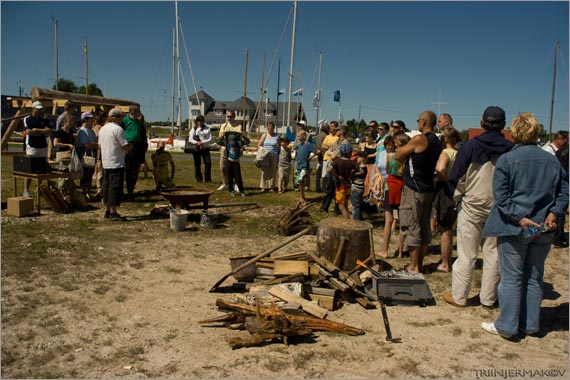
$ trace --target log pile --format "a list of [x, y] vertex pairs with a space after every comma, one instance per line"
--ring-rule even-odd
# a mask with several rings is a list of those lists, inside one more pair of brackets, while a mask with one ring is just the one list
[[336, 322], [304, 315], [297, 314], [276, 308], [274, 304], [269, 307], [252, 306], [238, 303], [229, 302], [219, 298], [215, 304], [219, 309], [228, 312], [225, 315], [211, 319], [199, 321], [200, 324], [207, 325], [219, 323], [229, 328], [239, 330], [247, 330], [250, 334], [246, 336], [233, 337], [228, 340], [229, 345], [233, 348], [249, 347], [276, 341], [280, 341], [287, 344], [290, 337], [301, 338], [313, 337], [313, 331], [326, 331], [355, 336], [364, 334], [364, 330]]
[[283, 236], [289, 236], [294, 234], [302, 230], [311, 224], [309, 219], [311, 214], [306, 210], [316, 204], [314, 203], [310, 203], [305, 205], [298, 203], [296, 207], [287, 209], [281, 216], [278, 221], [277, 226], [279, 234]]

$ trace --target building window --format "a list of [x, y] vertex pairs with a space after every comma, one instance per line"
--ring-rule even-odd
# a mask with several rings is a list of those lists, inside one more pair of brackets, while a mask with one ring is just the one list
[[223, 116], [224, 114], [224, 110], [222, 109], [215, 109], [215, 115], [218, 116]]
[[198, 116], [200, 114], [200, 110], [192, 110], [192, 116]]

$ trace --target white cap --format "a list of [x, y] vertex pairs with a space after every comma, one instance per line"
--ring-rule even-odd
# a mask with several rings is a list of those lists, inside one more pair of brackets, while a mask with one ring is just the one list
[[306, 121], [302, 120], [301, 120], [297, 122], [297, 125], [301, 125], [305, 126], [307, 125]]
[[32, 104], [32, 108], [38, 109], [42, 109], [44, 108], [41, 102], [39, 101], [34, 101]]
[[123, 112], [119, 109], [118, 108], [114, 108], [110, 110], [108, 116], [110, 117], [119, 116], [119, 117], [123, 116]]

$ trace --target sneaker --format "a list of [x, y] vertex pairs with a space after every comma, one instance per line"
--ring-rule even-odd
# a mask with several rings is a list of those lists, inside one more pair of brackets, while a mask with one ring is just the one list
[[228, 186], [225, 184], [220, 185], [217, 189], [219, 191], [228, 189]]
[[23, 192], [23, 197], [31, 197], [30, 192], [29, 194], [29, 190], [28, 192], [27, 190]]
[[105, 210], [104, 217], [106, 219], [110, 219], [110, 214], [111, 216], [110, 210]]
[[110, 216], [110, 220], [113, 221], [121, 221], [123, 222], [127, 220], [126, 218], [121, 216], [117, 213], [111, 213]]
[[244, 197], [247, 195], [243, 192], [238, 193], [243, 197]]
[[235, 192], [239, 192], [239, 188], [237, 184], [234, 185], [234, 190]]
[[233, 197], [237, 196], [236, 195], [235, 192], [231, 191], [233, 192], [230, 192], [230, 196]]
[[494, 322], [482, 322], [481, 324], [481, 328], [486, 332], [494, 335], [498, 335], [503, 338], [507, 340], [515, 343], [520, 341], [520, 338], [516, 335], [503, 334], [499, 332], [496, 328], [494, 324]]

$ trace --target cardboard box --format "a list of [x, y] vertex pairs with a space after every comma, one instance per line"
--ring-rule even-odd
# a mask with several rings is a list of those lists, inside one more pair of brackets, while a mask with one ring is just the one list
[[25, 197], [15, 197], [7, 199], [7, 214], [20, 217], [27, 216], [34, 212], [34, 202], [33, 198]]

